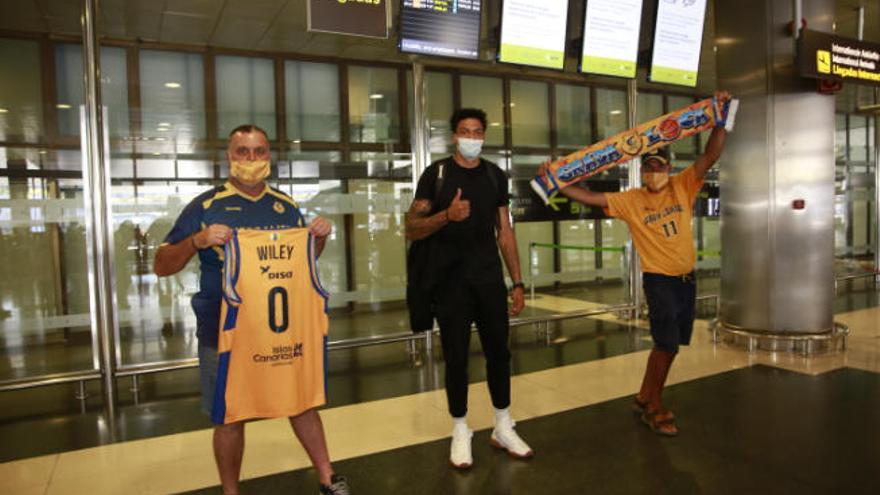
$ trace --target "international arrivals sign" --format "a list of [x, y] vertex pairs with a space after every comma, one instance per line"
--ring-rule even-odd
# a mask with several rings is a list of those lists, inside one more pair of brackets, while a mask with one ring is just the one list
[[847, 81], [880, 86], [880, 44], [845, 38], [830, 34], [809, 30], [803, 30], [799, 42], [799, 73], [805, 77]]

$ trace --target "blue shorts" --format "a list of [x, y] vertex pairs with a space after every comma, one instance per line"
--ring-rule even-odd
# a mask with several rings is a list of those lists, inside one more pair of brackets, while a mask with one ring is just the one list
[[695, 315], [696, 289], [696, 283], [694, 272], [679, 276], [670, 276], [645, 272], [643, 276], [643, 285], [648, 305], [651, 334], [656, 348], [674, 354], [678, 352], [680, 345], [686, 345], [690, 343]]
[[210, 418], [213, 405], [216, 384], [218, 364], [218, 348], [199, 344], [198, 349], [199, 366], [201, 399], [201, 410]]

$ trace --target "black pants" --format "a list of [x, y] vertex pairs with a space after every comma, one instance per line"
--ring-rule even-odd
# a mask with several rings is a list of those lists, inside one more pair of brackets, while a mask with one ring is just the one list
[[437, 317], [441, 332], [441, 338], [445, 364], [445, 378], [449, 412], [454, 417], [464, 417], [467, 411], [468, 383], [468, 364], [471, 324], [476, 322], [485, 359], [489, 389], [494, 407], [501, 409], [510, 406], [510, 353], [508, 344], [509, 326], [506, 286], [500, 281], [492, 284], [446, 283], [441, 286], [437, 295]]

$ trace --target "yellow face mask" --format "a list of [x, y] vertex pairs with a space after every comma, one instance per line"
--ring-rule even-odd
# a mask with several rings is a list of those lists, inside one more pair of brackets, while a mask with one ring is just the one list
[[659, 191], [666, 187], [669, 181], [669, 176], [668, 172], [651, 172], [643, 174], [643, 181], [650, 191]]
[[256, 161], [232, 161], [230, 165], [230, 175], [244, 184], [248, 186], [256, 186], [269, 176], [270, 172], [270, 162], [267, 160], [258, 160]]

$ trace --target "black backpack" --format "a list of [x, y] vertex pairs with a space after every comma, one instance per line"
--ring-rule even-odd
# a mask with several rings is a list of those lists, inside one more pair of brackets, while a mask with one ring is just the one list
[[[409, 312], [410, 326], [413, 332], [420, 332], [432, 330], [434, 326], [435, 310], [434, 292], [438, 282], [435, 263], [438, 258], [438, 245], [433, 234], [428, 237], [411, 242], [407, 254], [407, 278], [406, 301]], [[455, 165], [450, 158], [437, 162], [437, 174], [432, 201], [431, 216], [439, 211], [437, 200], [443, 188], [447, 166]], [[490, 162], [486, 162], [489, 180], [497, 194], [498, 189], [497, 178]]]

